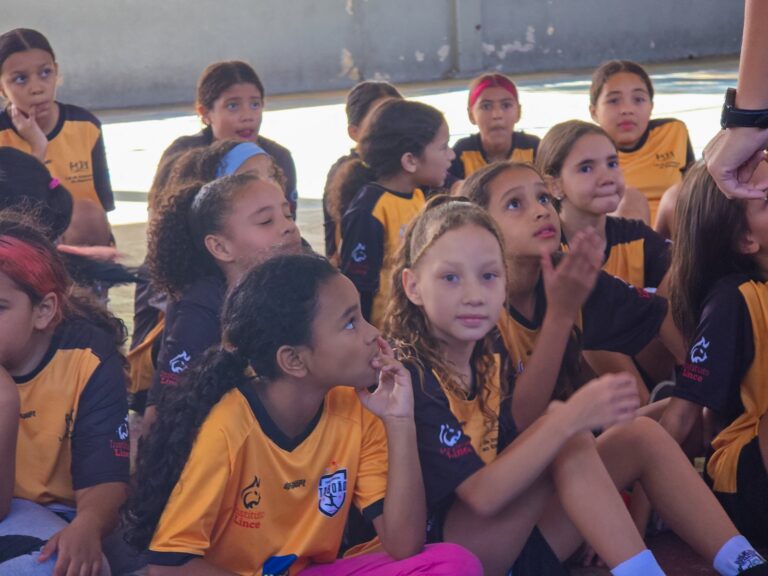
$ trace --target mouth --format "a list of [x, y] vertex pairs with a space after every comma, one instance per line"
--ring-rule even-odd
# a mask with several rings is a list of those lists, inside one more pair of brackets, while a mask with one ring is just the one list
[[472, 315], [460, 315], [456, 317], [459, 323], [468, 328], [476, 328], [480, 327], [487, 321], [488, 317], [483, 315], [470, 314]]
[[555, 237], [557, 232], [554, 226], [548, 225], [541, 228], [533, 234], [535, 238], [545, 239], [549, 239]]
[[630, 131], [635, 129], [636, 127], [636, 122], [626, 121], [618, 124], [619, 129], [623, 131]]
[[236, 131], [237, 136], [242, 139], [247, 140], [252, 139], [256, 132], [252, 129], [242, 129], [244, 130], [240, 130]]

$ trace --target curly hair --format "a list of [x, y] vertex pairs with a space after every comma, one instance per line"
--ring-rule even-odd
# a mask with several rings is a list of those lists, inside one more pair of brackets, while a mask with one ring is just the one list
[[[440, 195], [430, 198], [424, 210], [408, 225], [392, 275], [392, 291], [384, 322], [384, 333], [393, 340], [402, 360], [411, 361], [422, 371], [427, 364], [433, 369], [447, 391], [461, 397], [467, 395], [455, 370], [445, 359], [440, 340], [431, 333], [427, 316], [423, 308], [410, 301], [406, 294], [402, 280], [403, 270], [416, 267], [420, 259], [438, 239], [448, 232], [467, 226], [477, 226], [490, 232], [498, 242], [503, 257], [503, 240], [497, 226], [486, 212], [465, 199]], [[488, 426], [492, 426], [499, 416], [487, 406], [491, 383], [496, 369], [493, 353], [497, 334], [495, 329], [476, 343], [471, 358], [471, 362], [476, 371], [476, 387], [478, 400]]]
[[250, 270], [228, 296], [222, 313], [223, 345], [218, 349], [209, 349], [198, 364], [185, 373], [178, 387], [168, 387], [158, 406], [158, 417], [139, 450], [135, 490], [123, 509], [128, 527], [126, 540], [139, 549], [147, 549], [167, 502], [184, 469], [201, 426], [214, 406], [228, 392], [237, 387], [275, 379], [282, 374], [276, 360], [279, 347], [311, 344], [313, 323], [316, 316], [320, 289], [332, 277], [340, 273], [321, 256], [304, 254], [276, 257]]
[[206, 235], [219, 233], [224, 230], [226, 217], [230, 212], [234, 198], [251, 182], [260, 178], [253, 173], [245, 174], [225, 176], [205, 184], [199, 182], [183, 184], [168, 192], [167, 196], [159, 203], [155, 217], [151, 222], [148, 233], [148, 249], [147, 260], [154, 285], [173, 298], [179, 298], [185, 288], [198, 278], [213, 275], [223, 275], [204, 243]]

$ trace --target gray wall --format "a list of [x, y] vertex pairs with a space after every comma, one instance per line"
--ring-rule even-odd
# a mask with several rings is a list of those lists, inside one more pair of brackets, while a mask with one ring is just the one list
[[346, 89], [359, 79], [382, 78], [398, 82], [413, 82], [471, 76], [479, 71], [495, 69], [510, 73], [590, 67], [616, 56], [650, 62], [738, 53], [741, 33], [743, 3], [726, 0], [181, 0], [0, 0], [1, 29], [23, 26], [41, 29], [53, 43], [63, 78], [59, 99], [95, 108], [183, 103], [193, 101], [195, 81], [205, 65], [221, 59], [243, 59], [252, 63], [265, 82], [268, 93]]

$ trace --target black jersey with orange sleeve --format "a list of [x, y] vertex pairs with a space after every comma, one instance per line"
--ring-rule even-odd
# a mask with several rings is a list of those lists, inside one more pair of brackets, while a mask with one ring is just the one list
[[[51, 132], [47, 134], [48, 144], [44, 162], [53, 177], [59, 179], [75, 200], [90, 200], [102, 206], [106, 212], [115, 208], [100, 121], [91, 113], [80, 107], [68, 104], [58, 103], [59, 109], [59, 119]], [[17, 132], [6, 109], [0, 113], [0, 146], [9, 146], [31, 154], [31, 147]]]
[[[666, 299], [632, 286], [620, 279], [604, 272], [600, 272], [595, 286], [580, 312], [576, 325], [582, 331], [582, 347], [587, 350], [603, 350], [622, 353], [631, 356], [636, 355], [657, 335], [667, 313], [667, 303]], [[546, 296], [542, 278], [536, 286], [536, 305], [533, 319], [529, 320], [511, 306], [503, 311], [498, 323], [499, 332], [516, 373], [522, 372], [535, 346], [546, 311]]]
[[768, 356], [756, 352], [764, 349], [768, 343], [768, 285], [742, 274], [734, 274], [719, 280], [705, 298], [698, 326], [685, 363], [678, 371], [677, 385], [673, 389], [673, 395], [709, 408], [716, 412], [724, 428], [712, 442], [713, 453], [707, 464], [707, 470], [716, 492], [733, 493], [737, 491], [737, 467], [741, 449], [756, 437], [760, 420], [768, 411], [768, 388], [765, 384], [768, 376]]
[[[297, 207], [298, 197], [295, 163], [289, 150], [276, 142], [259, 135], [255, 143], [271, 156], [274, 161], [282, 170], [286, 179], [285, 194], [291, 208], [291, 213], [295, 216]], [[188, 150], [210, 146], [213, 142], [213, 133], [210, 127], [206, 127], [198, 133], [193, 135], [182, 136], [173, 141], [164, 151], [158, 164], [158, 173], [164, 172], [159, 181], [164, 183], [170, 174], [170, 166], [175, 159]]]
[[349, 388], [334, 388], [326, 395], [323, 405], [304, 432], [291, 439], [277, 428], [259, 399], [251, 382], [227, 393], [212, 410], [201, 427], [181, 476], [166, 505], [150, 545], [149, 562], [156, 565], [181, 565], [194, 558], [202, 558], [221, 569], [240, 574], [297, 574], [311, 562], [331, 562], [337, 557], [350, 505], [354, 504], [368, 520], [373, 520], [383, 512], [388, 463], [386, 436], [381, 420], [363, 408], [354, 390]]
[[341, 271], [354, 283], [360, 294], [363, 313], [366, 319], [376, 326], [382, 326], [385, 309], [391, 290], [391, 277], [397, 251], [401, 244], [406, 227], [424, 206], [425, 200], [423, 193], [419, 188], [408, 194], [391, 191], [375, 183], [369, 183], [361, 189], [342, 218]]
[[651, 120], [645, 132], [637, 144], [630, 148], [618, 149], [619, 162], [623, 172], [626, 185], [640, 190], [648, 200], [651, 213], [651, 222], [654, 222], [660, 200], [664, 192], [673, 185], [681, 182], [683, 174], [695, 160], [694, 154], [686, 126], [681, 120], [667, 118]]
[[147, 405], [156, 405], [159, 401], [163, 386], [178, 384], [184, 371], [210, 347], [221, 342], [220, 316], [226, 293], [226, 284], [221, 276], [207, 276], [197, 280], [186, 289], [179, 300], [169, 302], [166, 311], [165, 324], [157, 360], [157, 366], [147, 400]]
[[[670, 242], [641, 221], [608, 216], [606, 220], [606, 244], [603, 268], [605, 272], [618, 277], [635, 287], [656, 289], [666, 274], [670, 264]], [[563, 243], [567, 246], [567, 239], [563, 233]]]
[[[483, 148], [480, 134], [478, 133], [461, 139], [456, 142], [453, 147], [455, 158], [448, 172], [461, 181], [488, 164], [487, 155]], [[516, 162], [533, 163], [540, 141], [538, 137], [518, 131], [513, 132], [508, 159]]]
[[16, 470], [14, 496], [42, 504], [57, 503], [75, 506], [75, 491], [108, 482], [127, 482], [129, 470], [129, 445], [124, 365], [113, 337], [86, 321], [73, 319], [65, 321], [56, 328], [48, 350], [39, 365], [30, 374], [14, 377], [20, 397], [20, 420], [16, 456]]

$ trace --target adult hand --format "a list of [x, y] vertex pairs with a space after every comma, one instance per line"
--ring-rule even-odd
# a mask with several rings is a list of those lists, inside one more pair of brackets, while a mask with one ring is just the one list
[[729, 198], [755, 199], [765, 197], [768, 186], [768, 178], [752, 179], [755, 172], [760, 163], [766, 160], [765, 150], [768, 145], [768, 129], [746, 128], [729, 128], [718, 133], [705, 147], [703, 154], [708, 170], [723, 193]]

